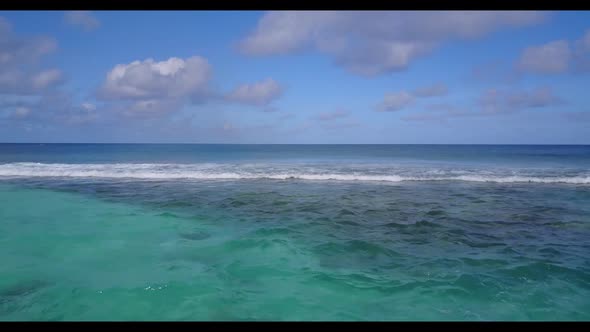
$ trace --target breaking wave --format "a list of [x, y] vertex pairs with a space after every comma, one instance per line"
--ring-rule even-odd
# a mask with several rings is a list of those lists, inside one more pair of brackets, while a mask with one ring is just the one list
[[0, 165], [0, 177], [38, 177], [148, 179], [169, 180], [180, 179], [221, 180], [234, 180], [247, 179], [352, 181], [398, 182], [407, 181], [460, 181], [510, 183], [553, 183], [590, 184], [590, 173], [586, 170], [575, 172], [565, 172], [531, 170], [481, 169], [456, 169], [393, 167], [355, 167], [285, 165], [195, 164], [56, 164], [30, 163], [8, 163]]

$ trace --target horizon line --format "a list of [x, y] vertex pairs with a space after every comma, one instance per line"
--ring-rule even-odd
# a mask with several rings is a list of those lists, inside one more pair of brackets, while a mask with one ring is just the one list
[[584, 146], [590, 145], [590, 143], [207, 143], [179, 142], [169, 143], [163, 142], [159, 143], [155, 142], [0, 142], [0, 144], [37, 144], [41, 145], [50, 144], [85, 144], [126, 145], [124, 144], [133, 145], [511, 145], [509, 146], [537, 145], [542, 146], [542, 145], [565, 146], [569, 145]]

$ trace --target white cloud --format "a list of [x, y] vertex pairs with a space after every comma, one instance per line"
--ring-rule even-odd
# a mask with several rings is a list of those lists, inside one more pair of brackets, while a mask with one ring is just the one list
[[318, 120], [323, 121], [329, 121], [348, 117], [350, 115], [349, 112], [342, 110], [336, 110], [338, 111], [330, 112], [320, 113], [317, 117]]
[[51, 38], [45, 37], [25, 38], [15, 35], [10, 24], [4, 18], [0, 17], [0, 94], [32, 95], [57, 86], [63, 82], [63, 76], [60, 70], [56, 69], [40, 69], [38, 64], [40, 59], [44, 56], [54, 51], [57, 47], [55, 40]]
[[412, 105], [419, 99], [425, 98], [440, 97], [448, 94], [448, 89], [446, 85], [442, 83], [437, 83], [432, 85], [418, 88], [411, 92], [403, 91], [392, 93], [386, 93], [383, 100], [376, 107], [377, 111], [384, 112], [393, 112], [402, 110], [402, 109]]
[[291, 113], [284, 113], [280, 115], [278, 119], [281, 120], [285, 120], [290, 119], [295, 117], [295, 115]]
[[184, 59], [173, 57], [161, 62], [156, 62], [150, 58], [143, 61], [134, 61], [128, 64], [120, 64], [115, 66], [107, 75], [98, 96], [104, 99], [122, 100], [129, 99], [148, 99], [179, 98], [206, 93], [211, 73], [211, 67], [205, 58], [197, 56]]
[[574, 45], [574, 49], [575, 69], [582, 71], [590, 71], [590, 29], [588, 29], [583, 36], [579, 39], [575, 41]]
[[590, 122], [590, 111], [577, 111], [573, 112], [567, 112], [562, 114], [563, 117], [571, 121], [578, 122]]
[[91, 103], [86, 102], [81, 104], [82, 109], [83, 109], [89, 112], [95, 111], [97, 109], [96, 105], [95, 105]]
[[580, 49], [578, 50], [582, 52], [586, 52], [590, 53], [590, 29], [588, 29], [585, 33], [580, 39], [576, 41], [576, 46]]
[[28, 38], [20, 37], [15, 35], [11, 25], [7, 20], [0, 16], [0, 64], [2, 65], [29, 62], [37, 60], [41, 57], [50, 53], [57, 49], [57, 43], [53, 38], [45, 37], [36, 37]]
[[97, 107], [93, 104], [87, 102], [79, 104], [73, 101], [71, 95], [57, 91], [53, 91], [39, 96], [31, 96], [11, 98], [4, 97], [0, 98], [0, 109], [11, 109], [10, 117], [14, 119], [26, 119], [27, 123], [39, 124], [46, 126], [58, 125], [57, 126], [74, 124], [74, 125], [92, 122], [98, 119]]
[[413, 94], [417, 97], [425, 98], [432, 97], [444, 96], [448, 94], [448, 90], [447, 86], [441, 83], [437, 83], [430, 86], [428, 86], [416, 89]]
[[506, 91], [495, 89], [490, 89], [486, 91], [480, 96], [479, 103], [481, 108], [481, 112], [485, 114], [489, 114], [508, 113], [530, 108], [540, 108], [558, 105], [564, 102], [562, 99], [554, 95], [553, 91], [548, 87], [540, 87], [527, 91]]
[[64, 14], [64, 19], [68, 24], [80, 26], [85, 30], [90, 31], [88, 30], [93, 30], [99, 27], [100, 23], [98, 19], [93, 16], [90, 11], [69, 11]]
[[230, 131], [236, 128], [230, 123], [229, 122], [225, 122], [222, 127], [224, 131]]
[[[539, 87], [529, 91], [506, 91], [495, 89], [489, 89], [482, 94], [478, 100], [479, 112], [468, 112], [447, 103], [430, 104], [425, 107], [434, 112], [407, 116], [403, 119], [410, 120], [437, 120], [447, 117], [479, 115], [502, 113], [507, 113], [529, 108], [538, 108], [558, 105], [564, 103], [562, 99], [554, 95], [552, 90], [548, 87]], [[396, 112], [415, 104], [418, 99], [442, 95], [448, 92], [445, 85], [441, 84], [434, 84], [436, 85], [417, 89], [412, 93], [404, 91], [393, 93], [386, 93], [383, 100], [377, 105], [376, 110], [382, 112]]]
[[504, 84], [513, 84], [522, 78], [523, 73], [519, 71], [515, 65], [514, 61], [505, 61], [494, 60], [481, 63], [471, 68], [469, 78], [483, 83]]
[[16, 107], [15, 112], [14, 110], [13, 116], [17, 118], [23, 118], [28, 116], [31, 111], [31, 109], [27, 107], [21, 106], [20, 107]]
[[263, 109], [263, 112], [270, 113], [278, 112], [280, 110], [276, 107], [272, 106], [268, 106]]
[[350, 121], [346, 122], [328, 123], [322, 124], [322, 128], [332, 130], [347, 129], [361, 127], [362, 125], [360, 122], [356, 121]]
[[43, 89], [48, 87], [56, 83], [61, 81], [63, 79], [63, 75], [61, 71], [57, 69], [51, 69], [40, 72], [34, 76], [33, 75], [32, 82], [33, 86], [37, 89]]
[[525, 91], [518, 93], [512, 93], [507, 96], [507, 104], [512, 107], [521, 108], [538, 108], [545, 107], [562, 104], [563, 100], [559, 97], [555, 96], [551, 88], [547, 87], [540, 87], [529, 91]]
[[[130, 63], [117, 65], [108, 72], [102, 85], [96, 94], [99, 99], [116, 102], [113, 108], [119, 112], [128, 116], [147, 117], [159, 116], [171, 113], [180, 109], [190, 102], [195, 103], [209, 101], [218, 96], [210, 87], [212, 69], [207, 60], [197, 55], [186, 59], [174, 57], [158, 62], [150, 58], [142, 61], [134, 61]], [[259, 82], [239, 86], [221, 99], [243, 104], [263, 107], [264, 112], [276, 112], [277, 108], [269, 104], [283, 93], [283, 88], [273, 79], [269, 78]]]
[[522, 72], [542, 74], [557, 74], [567, 72], [585, 72], [590, 71], [590, 28], [579, 39], [570, 41], [566, 40], [558, 40], [547, 43], [543, 45], [529, 47], [524, 50], [516, 63], [516, 67]]
[[262, 81], [250, 84], [244, 84], [237, 87], [225, 97], [226, 99], [235, 102], [257, 106], [266, 106], [271, 102], [281, 96], [284, 90], [278, 82], [270, 78], [268, 78]]
[[334, 62], [359, 75], [370, 76], [405, 69], [415, 59], [429, 52], [442, 43], [451, 39], [470, 39], [480, 37], [501, 28], [528, 26], [542, 21], [546, 15], [541, 12], [523, 11], [352, 11], [281, 11], [266, 13], [259, 21], [257, 27], [239, 43], [240, 50], [246, 54], [256, 56], [292, 53], [309, 48], [315, 49], [332, 57]]
[[510, 114], [529, 109], [542, 108], [561, 105], [565, 102], [553, 93], [549, 87], [538, 87], [534, 89], [521, 91], [490, 89], [483, 91], [479, 98], [475, 107], [465, 108], [456, 106], [446, 103], [432, 104], [425, 107], [430, 111], [409, 115], [401, 119], [408, 121], [425, 121], [444, 122], [450, 118], [465, 117], [496, 116]]
[[562, 73], [568, 70], [570, 59], [572, 54], [570, 49], [569, 42], [565, 40], [558, 40], [542, 45], [529, 47], [524, 50], [517, 64], [517, 66], [521, 71], [534, 73], [547, 74], [553, 74]]
[[402, 120], [406, 121], [427, 122], [445, 122], [446, 120], [449, 116], [444, 115], [430, 112], [431, 113], [424, 113], [414, 114], [402, 117]]
[[177, 110], [181, 106], [181, 102], [177, 100], [171, 99], [150, 99], [146, 100], [141, 100], [133, 102], [130, 106], [126, 108], [125, 114], [129, 116], [147, 117], [169, 113]]
[[447, 119], [453, 117], [462, 117], [480, 115], [480, 113], [473, 111], [468, 111], [462, 108], [453, 105], [448, 103], [427, 104], [425, 108], [429, 110], [428, 112], [424, 112], [410, 115], [403, 117], [402, 120], [409, 121], [423, 121], [442, 122], [446, 122]]
[[72, 125], [80, 125], [94, 122], [99, 119], [99, 115], [96, 111], [98, 106], [88, 102], [84, 102], [78, 105], [72, 103], [69, 97], [63, 101], [65, 101], [64, 106], [57, 115], [58, 115], [57, 120], [64, 123]]
[[394, 93], [386, 93], [382, 102], [377, 105], [377, 111], [384, 112], [393, 112], [398, 111], [414, 103], [415, 97], [411, 94], [405, 91]]

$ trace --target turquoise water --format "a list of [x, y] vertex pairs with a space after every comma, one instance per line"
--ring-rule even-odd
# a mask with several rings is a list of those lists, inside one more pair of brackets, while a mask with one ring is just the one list
[[121, 145], [0, 145], [0, 310], [1, 320], [590, 320], [590, 146], [307, 146]]

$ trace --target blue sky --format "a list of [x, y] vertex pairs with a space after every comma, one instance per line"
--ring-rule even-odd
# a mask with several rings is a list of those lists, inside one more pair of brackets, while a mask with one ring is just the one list
[[183, 11], [13, 12], [0, 12], [0, 142], [184, 142], [207, 143], [335, 143], [590, 144], [590, 12], [333, 12]]

